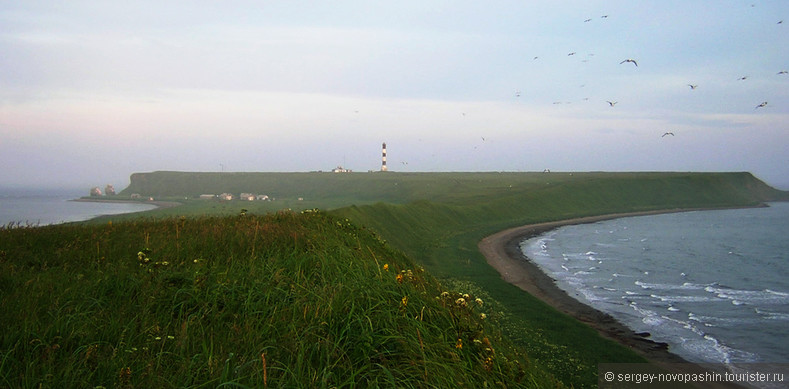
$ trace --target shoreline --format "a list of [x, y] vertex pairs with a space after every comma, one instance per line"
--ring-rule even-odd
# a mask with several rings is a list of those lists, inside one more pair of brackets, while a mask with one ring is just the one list
[[[584, 217], [526, 225], [507, 229], [483, 238], [478, 244], [478, 249], [485, 257], [488, 264], [498, 271], [504, 281], [514, 285], [560, 311], [571, 316], [594, 329], [602, 336], [615, 341], [634, 351], [650, 362], [662, 364], [684, 364], [697, 365], [671, 352], [667, 343], [652, 341], [649, 333], [637, 333], [608, 314], [579, 301], [557, 286], [554, 279], [545, 272], [521, 251], [520, 244], [524, 240], [535, 237], [562, 226], [593, 223], [608, 220], [628, 217], [708, 210], [720, 210], [732, 208], [694, 208], [692, 209], [672, 209], [621, 213]], [[755, 207], [763, 207], [768, 205], [763, 204]]]
[[[111, 203], [124, 203], [131, 204], [154, 205], [158, 209], [170, 208], [182, 205], [182, 203], [173, 201], [147, 201], [116, 199], [96, 199], [86, 198], [82, 198], [72, 199], [67, 201], [82, 202]], [[137, 211], [140, 212], [145, 212], [143, 211]]]

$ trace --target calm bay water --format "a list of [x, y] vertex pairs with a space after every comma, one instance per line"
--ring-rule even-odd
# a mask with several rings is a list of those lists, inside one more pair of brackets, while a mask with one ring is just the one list
[[769, 208], [758, 208], [678, 213], [617, 219], [592, 224], [567, 226], [521, 243], [523, 252], [556, 280], [559, 286], [581, 301], [610, 314], [637, 332], [650, 332], [653, 340], [669, 343], [671, 351], [691, 361], [713, 363], [789, 363], [789, 280], [789, 203], [771, 203]]
[[85, 191], [63, 190], [2, 190], [0, 194], [0, 226], [6, 226], [12, 223], [21, 223], [21, 225], [45, 225], [87, 220], [97, 216], [135, 212], [153, 209], [155, 205], [145, 204], [122, 203], [77, 202], [72, 200], [86, 195]]

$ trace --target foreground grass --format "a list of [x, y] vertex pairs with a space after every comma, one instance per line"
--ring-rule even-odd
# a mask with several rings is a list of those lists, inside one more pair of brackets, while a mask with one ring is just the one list
[[445, 288], [404, 255], [385, 244], [377, 236], [342, 219], [316, 212], [274, 214], [130, 221], [117, 223], [0, 229], [0, 326], [0, 386], [7, 387], [397, 387], [552, 387], [561, 385], [502, 335], [496, 322], [500, 315], [496, 303], [481, 291]]

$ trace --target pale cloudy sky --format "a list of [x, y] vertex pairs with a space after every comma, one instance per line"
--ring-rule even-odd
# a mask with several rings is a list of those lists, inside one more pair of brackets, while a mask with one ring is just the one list
[[[130, 173], [160, 170], [205, 171], [327, 171], [340, 164], [356, 171], [379, 170], [381, 142], [387, 142], [390, 171], [693, 171], [749, 171], [771, 184], [789, 190], [789, 73], [789, 15], [789, 2], [784, 0], [648, 1], [365, 1], [0, 1], [0, 186], [127, 186]], [[631, 57], [638, 63], [619, 63]]]

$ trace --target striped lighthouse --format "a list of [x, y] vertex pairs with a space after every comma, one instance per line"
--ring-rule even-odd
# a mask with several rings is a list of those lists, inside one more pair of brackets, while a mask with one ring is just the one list
[[387, 171], [386, 158], [386, 144], [385, 141], [382, 145], [382, 162], [381, 171]]

